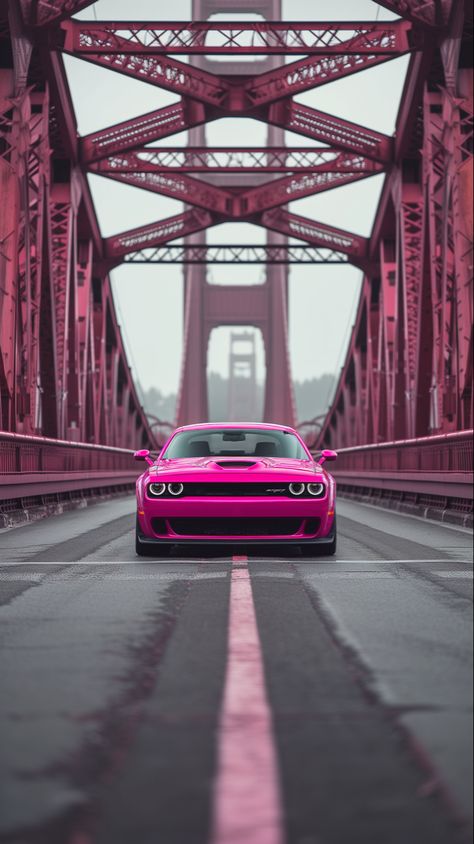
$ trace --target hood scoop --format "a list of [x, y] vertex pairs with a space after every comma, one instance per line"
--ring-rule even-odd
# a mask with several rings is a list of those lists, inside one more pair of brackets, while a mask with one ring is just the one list
[[222, 468], [227, 469], [249, 468], [255, 465], [254, 461], [231, 460], [227, 460], [221, 462], [215, 461], [218, 466]]

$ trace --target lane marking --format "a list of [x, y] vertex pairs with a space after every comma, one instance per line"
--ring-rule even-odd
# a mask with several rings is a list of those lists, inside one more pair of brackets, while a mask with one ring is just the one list
[[[187, 564], [191, 566], [202, 563], [212, 563], [219, 564], [229, 562], [229, 558], [222, 557], [202, 558], [177, 557], [167, 561], [151, 560], [108, 560], [98, 561], [94, 560], [66, 561], [37, 561], [31, 560], [13, 561], [0, 561], [0, 570], [16, 566], [30, 566], [34, 567], [47, 566], [98, 566], [107, 567], [128, 565], [137, 567], [154, 566], [157, 570], [161, 567], [172, 564]], [[330, 561], [322, 559], [316, 561], [316, 566], [326, 565], [335, 566], [342, 564], [381, 564], [404, 563], [420, 563], [455, 564], [467, 566], [472, 568], [472, 562], [466, 560], [439, 558], [431, 559], [397, 559], [393, 560], [381, 559], [337, 559]], [[289, 558], [283, 557], [255, 557], [252, 562], [263, 563], [272, 563], [287, 562]], [[291, 562], [297, 565], [307, 565], [314, 568], [315, 561], [292, 557]], [[239, 563], [241, 558], [236, 556], [234, 562]]]
[[214, 791], [212, 844], [283, 844], [283, 826], [278, 767], [272, 729], [272, 718], [266, 691], [261, 646], [257, 626], [247, 556], [233, 555], [232, 562], [228, 636], [228, 656], [223, 700], [218, 733], [218, 760]]

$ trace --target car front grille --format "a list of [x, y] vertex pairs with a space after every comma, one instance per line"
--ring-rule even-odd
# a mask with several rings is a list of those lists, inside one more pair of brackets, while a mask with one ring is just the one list
[[302, 526], [302, 518], [174, 518], [168, 520], [171, 528], [175, 533], [181, 536], [285, 536], [298, 533]]
[[274, 497], [290, 495], [287, 483], [233, 482], [228, 482], [214, 483], [185, 483], [184, 495], [194, 497], [236, 497], [267, 496]]

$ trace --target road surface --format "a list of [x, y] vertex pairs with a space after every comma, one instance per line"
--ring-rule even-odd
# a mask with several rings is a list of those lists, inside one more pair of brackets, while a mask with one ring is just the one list
[[133, 549], [134, 501], [129, 496], [0, 533], [0, 842], [11, 844], [448, 844], [468, 840], [472, 811], [472, 571], [470, 532], [351, 502], [338, 501], [339, 548], [336, 558], [307, 559], [234, 549], [177, 553], [165, 560], [138, 560]]

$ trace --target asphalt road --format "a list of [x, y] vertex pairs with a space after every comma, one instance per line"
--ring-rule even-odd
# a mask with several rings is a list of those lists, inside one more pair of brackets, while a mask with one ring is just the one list
[[[472, 812], [472, 582], [471, 537], [468, 532], [350, 502], [338, 502], [339, 549], [336, 558], [303, 559], [296, 552], [286, 558], [238, 549], [176, 553], [167, 561], [137, 560], [133, 550], [134, 501], [128, 497], [0, 533], [0, 842], [14, 844], [445, 844], [470, 840]], [[224, 827], [215, 821], [224, 806]]]

